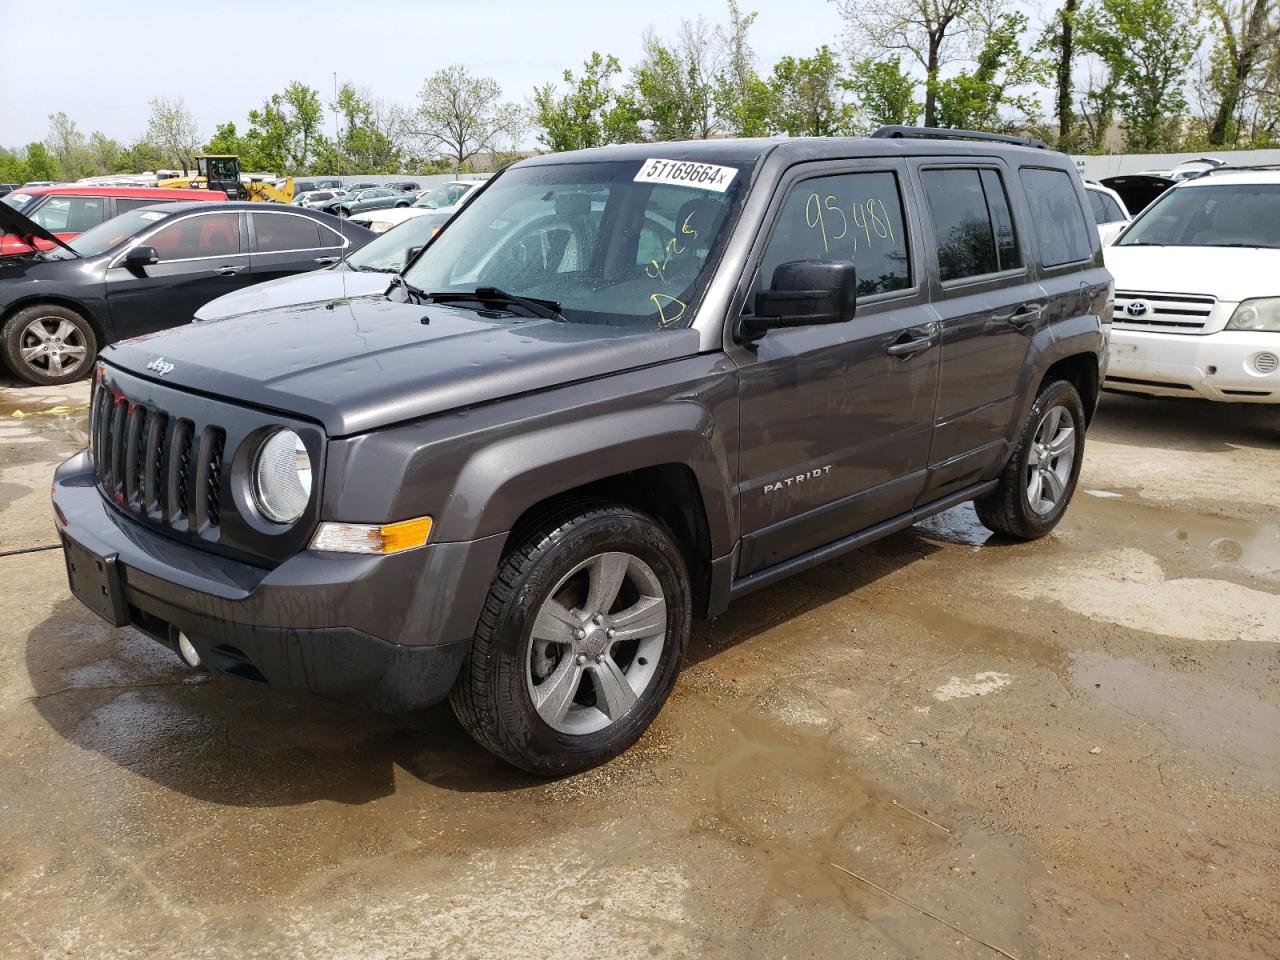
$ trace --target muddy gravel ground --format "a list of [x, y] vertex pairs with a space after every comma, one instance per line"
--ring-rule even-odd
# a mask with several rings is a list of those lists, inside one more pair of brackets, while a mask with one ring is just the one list
[[584, 775], [547, 783], [513, 772], [472, 744], [445, 707], [406, 718], [377, 717], [184, 668], [172, 654], [130, 630], [111, 630], [69, 597], [59, 550], [11, 551], [55, 544], [46, 493], [53, 464], [82, 445], [86, 389], [31, 390], [0, 383], [0, 703], [0, 957], [29, 958], [711, 958], [1256, 958], [1280, 953], [1280, 411], [1107, 397], [1090, 437], [1080, 494], [1055, 535], [1027, 546], [990, 539], [966, 506], [749, 598], [717, 621], [699, 625], [677, 690], [650, 732], [625, 757]]

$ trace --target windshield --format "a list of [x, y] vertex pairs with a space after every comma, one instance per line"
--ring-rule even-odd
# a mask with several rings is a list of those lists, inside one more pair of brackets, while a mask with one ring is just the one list
[[[91, 228], [69, 242], [70, 246], [83, 256], [90, 257], [103, 253], [142, 230], [168, 217], [168, 213], [146, 208], [141, 208], [120, 215]], [[51, 251], [49, 255], [61, 258], [69, 257], [65, 250]]]
[[455, 184], [445, 184], [424, 193], [412, 206], [433, 209], [443, 208], [456, 204], [468, 190], [470, 186]]
[[[425, 292], [471, 292], [480, 287], [495, 287], [508, 294], [556, 302], [565, 320], [584, 323], [631, 324], [658, 328], [688, 326], [730, 231], [750, 179], [747, 167], [650, 160], [542, 165], [511, 169], [466, 205], [430, 248], [404, 275], [411, 284]], [[711, 185], [699, 187], [671, 182], [686, 179]]]
[[361, 271], [397, 273], [402, 269], [407, 261], [409, 250], [426, 244], [439, 228], [442, 218], [431, 215], [425, 215], [410, 219], [380, 235], [345, 259], [349, 267]]
[[37, 198], [29, 194], [14, 191], [0, 198], [0, 201], [21, 212], [26, 208], [32, 205]]
[[1171, 189], [1154, 202], [1117, 242], [1116, 246], [1162, 245], [1169, 246], [1212, 246], [1280, 248], [1280, 184], [1234, 184], [1200, 185]]

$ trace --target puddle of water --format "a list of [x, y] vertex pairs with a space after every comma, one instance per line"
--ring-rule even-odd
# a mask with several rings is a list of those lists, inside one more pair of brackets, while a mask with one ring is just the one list
[[965, 503], [922, 521], [913, 528], [926, 538], [945, 541], [977, 549], [986, 543], [993, 535], [992, 531], [985, 527], [978, 518], [972, 504]]
[[[1256, 777], [1272, 784], [1280, 784], [1280, 709], [1241, 685], [1202, 675], [1168, 672], [1131, 658], [1121, 658], [1086, 650], [1073, 656], [1071, 675], [1074, 685], [1096, 701], [1147, 720], [1167, 737], [1175, 752], [1233, 758]], [[1152, 750], [1165, 748], [1164, 742], [1152, 741]]]

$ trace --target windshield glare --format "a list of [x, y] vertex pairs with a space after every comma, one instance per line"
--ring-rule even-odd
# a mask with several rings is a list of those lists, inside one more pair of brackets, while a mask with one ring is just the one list
[[509, 294], [557, 302], [564, 319], [579, 323], [628, 324], [658, 328], [688, 326], [731, 227], [750, 179], [741, 165], [725, 191], [666, 183], [635, 182], [646, 161], [541, 165], [510, 170], [466, 205], [424, 255], [404, 274], [410, 283], [428, 293], [473, 291], [478, 287], [496, 287]]
[[347, 257], [346, 263], [355, 270], [397, 273], [405, 266], [409, 249], [426, 245], [438, 228], [440, 219], [430, 214], [410, 219], [380, 235]]
[[[168, 214], [155, 210], [140, 208], [120, 215], [91, 228], [68, 243], [79, 254], [86, 257], [95, 256], [105, 252], [144, 229], [166, 218]], [[54, 255], [70, 256], [64, 251], [56, 251]]]
[[1280, 248], [1280, 184], [1207, 184], [1171, 189], [1156, 200], [1117, 242], [1118, 246], [1147, 245], [1190, 246], [1234, 246]]

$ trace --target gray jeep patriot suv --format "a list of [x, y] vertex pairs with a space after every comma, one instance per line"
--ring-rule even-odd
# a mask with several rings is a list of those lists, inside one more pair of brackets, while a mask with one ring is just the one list
[[52, 493], [73, 593], [115, 626], [130, 625], [177, 650], [187, 663], [396, 712], [450, 699], [460, 721], [488, 749], [521, 768], [547, 775], [582, 769], [621, 752], [638, 738], [671, 692], [694, 617], [717, 616], [733, 599], [968, 500], [986, 525], [1012, 538], [1040, 538], [1059, 522], [1074, 489], [1105, 363], [1111, 286], [1079, 178], [1067, 158], [1026, 141], [895, 128], [865, 139], [726, 140], [608, 147], [523, 160], [489, 180], [379, 297], [337, 300], [194, 325], [107, 347], [95, 371], [90, 447], [58, 468]]

